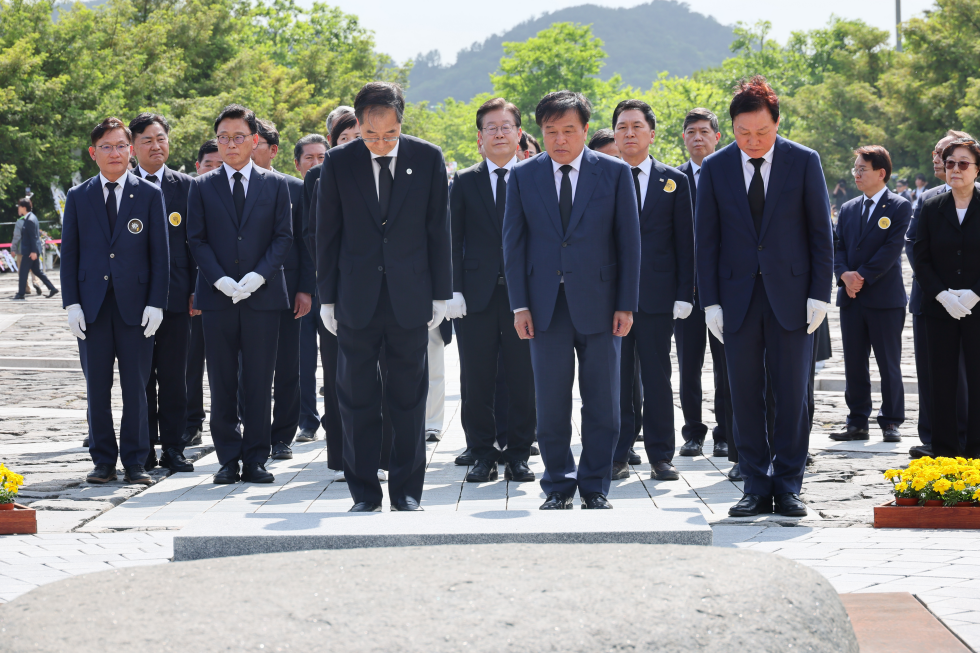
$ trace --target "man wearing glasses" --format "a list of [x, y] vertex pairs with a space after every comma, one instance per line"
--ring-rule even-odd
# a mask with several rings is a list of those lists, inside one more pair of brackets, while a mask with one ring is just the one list
[[[158, 187], [126, 171], [132, 151], [130, 130], [119, 120], [110, 116], [92, 130], [89, 154], [99, 167], [100, 174], [68, 191], [63, 222], [60, 278], [69, 327], [79, 341], [80, 356], [85, 370], [90, 437], [89, 451], [95, 467], [85, 480], [99, 485], [117, 479], [116, 460], [121, 458], [127, 483], [149, 485], [153, 481], [143, 466], [150, 451], [146, 390], [153, 354], [153, 336], [162, 323], [170, 281], [168, 240], [163, 195]], [[116, 440], [111, 409], [114, 363], [118, 363], [123, 406], [118, 446]]]
[[[265, 469], [271, 446], [271, 395], [281, 311], [289, 309], [286, 280], [282, 268], [293, 241], [289, 189], [280, 175], [253, 165], [250, 157], [258, 141], [255, 113], [240, 105], [229, 105], [213, 123], [223, 166], [192, 180], [188, 201], [190, 246], [199, 267], [194, 306], [202, 311], [207, 365], [211, 394], [211, 431], [221, 468], [213, 480], [219, 484], [244, 482], [272, 483], [274, 476]], [[239, 378], [243, 389], [244, 409], [239, 422], [238, 400]]]
[[393, 430], [388, 485], [392, 511], [419, 511], [425, 471], [424, 425], [428, 380], [426, 361], [428, 329], [436, 329], [446, 316], [447, 302], [452, 296], [451, 246], [445, 162], [439, 147], [400, 133], [405, 103], [401, 87], [388, 82], [366, 83], [355, 98], [354, 109], [362, 139], [328, 151], [321, 169], [316, 212], [316, 251], [321, 317], [326, 328], [338, 338], [337, 392], [344, 434], [344, 473], [354, 501], [352, 512], [380, 512], [383, 495], [377, 472], [381, 464], [382, 438], [381, 384], [377, 365], [383, 345], [387, 363], [385, 394]]

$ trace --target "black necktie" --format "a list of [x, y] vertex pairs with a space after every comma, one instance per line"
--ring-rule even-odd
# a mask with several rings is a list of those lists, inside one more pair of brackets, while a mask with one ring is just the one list
[[755, 171], [749, 186], [748, 193], [748, 200], [753, 219], [754, 224], [757, 234], [761, 232], [765, 201], [765, 188], [761, 170], [761, 166], [766, 160], [763, 158], [750, 159], [750, 163], [754, 166]]
[[236, 171], [232, 176], [234, 180], [233, 191], [233, 199], [238, 220], [240, 221], [243, 216], [245, 201], [245, 191], [243, 181], [242, 183], [243, 176], [241, 172]]
[[641, 169], [637, 167], [632, 167], [632, 173], [633, 179], [637, 202], [638, 211], [642, 214], [642, 200], [641, 189], [639, 181], [639, 176]]
[[105, 184], [105, 187], [108, 191], [106, 198], [106, 208], [109, 222], [110, 234], [113, 234], [115, 229], [118, 208], [115, 194], [115, 190], [118, 186], [118, 183], [114, 182], [110, 182]]
[[573, 202], [572, 197], [572, 189], [569, 174], [573, 169], [572, 166], [566, 164], [561, 166], [559, 170], [562, 174], [562, 178], [560, 183], [559, 204], [559, 208], [562, 224], [563, 232], [567, 232], [571, 215]]
[[506, 168], [498, 168], [494, 171], [497, 176], [495, 204], [498, 220], [498, 224], [502, 227], [504, 217], [506, 196], [506, 184], [505, 177], [508, 171]]
[[155, 175], [148, 175], [144, 178], [148, 181], [155, 184], [158, 182], [158, 177]]
[[865, 231], [868, 225], [870, 214], [871, 208], [874, 204], [874, 200], [868, 198], [864, 201], [864, 205], [862, 213], [861, 230], [861, 234]]
[[390, 169], [390, 165], [391, 157], [387, 156], [375, 158], [380, 166], [380, 170], [378, 186], [379, 190], [379, 201], [383, 223], [387, 221], [393, 183], [393, 178]]

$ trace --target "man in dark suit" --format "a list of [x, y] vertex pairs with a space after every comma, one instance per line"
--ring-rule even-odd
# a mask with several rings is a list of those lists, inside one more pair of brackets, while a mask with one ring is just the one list
[[[297, 432], [300, 416], [300, 350], [301, 320], [311, 309], [315, 277], [313, 262], [306, 241], [306, 230], [303, 211], [303, 182], [295, 177], [279, 174], [287, 185], [291, 204], [293, 241], [283, 265], [290, 307], [280, 312], [280, 319], [273, 389], [274, 406], [271, 433], [271, 459], [292, 459], [290, 445]], [[271, 165], [278, 153], [280, 135], [274, 123], [260, 118], [257, 122], [258, 134], [258, 146], [252, 151], [252, 162], [260, 168], [278, 173]]]
[[[450, 194], [453, 246], [453, 299], [449, 302], [448, 317], [456, 320], [462, 379], [466, 389], [464, 402], [466, 441], [477, 461], [466, 477], [467, 482], [488, 482], [498, 478], [498, 460], [505, 462], [505, 480], [531, 482], [536, 478], [527, 465], [535, 427], [534, 384], [529, 343], [519, 338], [514, 328], [504, 269], [502, 233], [508, 181], [518, 160], [516, 154], [521, 135], [521, 115], [516, 106], [502, 98], [494, 98], [483, 104], [476, 113], [477, 137], [487, 159], [456, 174]], [[499, 452], [495, 446], [498, 430], [494, 413], [498, 359], [502, 356], [506, 380], [508, 402], [506, 448]]]
[[[93, 128], [89, 153], [100, 169], [99, 175], [71, 189], [67, 194], [62, 233], [60, 281], [70, 330], [79, 340], [86, 380], [90, 437], [89, 452], [95, 465], [86, 481], [102, 484], [117, 479], [115, 461], [120, 458], [124, 468], [126, 482], [148, 485], [153, 481], [143, 468], [150, 450], [146, 390], [153, 354], [153, 337], [164, 318], [169, 282], [169, 251], [163, 195], [158, 187], [127, 172], [133, 136], [120, 120], [109, 117]], [[123, 413], [117, 446], [110, 403], [114, 364], [118, 363], [123, 402]]]
[[18, 201], [18, 213], [23, 219], [20, 238], [20, 242], [11, 247], [12, 251], [16, 247], [19, 251], [11, 252], [19, 256], [19, 270], [18, 291], [13, 299], [25, 299], [27, 288], [28, 275], [32, 274], [49, 288], [48, 298], [52, 297], [59, 292], [44, 273], [41, 267], [41, 259], [43, 255], [43, 249], [40, 239], [39, 221], [32, 211], [32, 202], [30, 198], [26, 197]]
[[353, 512], [380, 512], [383, 493], [376, 473], [381, 464], [382, 425], [379, 359], [383, 345], [388, 366], [385, 393], [393, 429], [388, 485], [392, 511], [419, 511], [425, 470], [424, 420], [428, 381], [426, 354], [429, 329], [438, 328], [446, 313], [446, 303], [452, 296], [451, 247], [446, 169], [439, 147], [400, 133], [405, 99], [397, 84], [371, 81], [357, 93], [354, 106], [362, 138], [328, 151], [321, 170], [317, 203], [316, 250], [321, 316], [326, 328], [337, 335], [339, 351], [337, 371], [338, 398], [344, 431], [344, 473], [354, 501]]
[[[735, 421], [734, 434], [746, 496], [729, 510], [732, 516], [751, 516], [775, 510], [786, 516], [804, 516], [807, 510], [799, 497], [806, 459], [808, 440], [807, 390], [813, 353], [812, 334], [827, 315], [833, 270], [833, 242], [829, 203], [818, 153], [778, 136], [779, 115], [778, 98], [762, 76], [740, 82], [730, 106], [735, 142], [704, 160], [698, 190], [696, 229], [698, 280], [708, 328], [725, 344]], [[775, 431], [770, 445], [766, 426], [766, 371], [771, 375], [775, 406]]]
[[846, 382], [845, 398], [849, 411], [845, 431], [829, 436], [838, 441], [867, 440], [872, 403], [869, 358], [872, 349], [880, 372], [882, 401], [877, 418], [885, 442], [898, 442], [902, 440], [898, 428], [904, 421], [904, 389], [901, 370], [902, 331], [905, 323], [907, 297], [904, 286], [901, 255], [912, 211], [910, 200], [886, 189], [892, 168], [889, 152], [882, 146], [870, 145], [855, 149], [854, 179], [860, 195], [841, 206], [836, 227], [837, 242], [834, 271], [839, 288], [837, 298], [840, 314]]
[[191, 178], [168, 168], [170, 124], [162, 115], [142, 112], [128, 125], [134, 140], [134, 151], [139, 165], [132, 173], [159, 187], [163, 194], [170, 255], [170, 279], [167, 303], [160, 328], [156, 331], [150, 376], [146, 388], [151, 449], [145, 465], [148, 470], [158, 466], [154, 444], [160, 443], [162, 451], [160, 465], [174, 472], [191, 472], [194, 466], [184, 457], [185, 414], [187, 409], [186, 369], [193, 290], [196, 277], [196, 266], [190, 253], [186, 234], [187, 199]]
[[[630, 167], [620, 160], [588, 150], [585, 145], [591, 111], [590, 103], [580, 92], [560, 91], [546, 95], [536, 106], [535, 118], [543, 133], [545, 153], [513, 167], [508, 184], [503, 234], [506, 279], [516, 332], [523, 339], [530, 339], [538, 422], [538, 440], [546, 470], [540, 483], [548, 498], [540, 509], [570, 509], [577, 488], [584, 508], [601, 509], [612, 508], [607, 499], [611, 478], [613, 452], [620, 435], [620, 373], [621, 339], [629, 333], [637, 307], [640, 270], [640, 234], [636, 196]], [[578, 380], [582, 398], [582, 454], [577, 468], [571, 450], [572, 387], [575, 376], [574, 354], [579, 358]]]
[[[255, 113], [240, 105], [228, 105], [213, 123], [223, 166], [193, 180], [188, 199], [189, 239], [199, 270], [195, 294], [195, 307], [202, 310], [208, 374], [211, 391], [211, 432], [221, 467], [213, 482], [226, 485], [240, 481], [270, 483], [275, 479], [265, 468], [271, 445], [271, 390], [275, 366], [280, 314], [290, 306], [283, 266], [293, 242], [289, 190], [282, 176], [254, 166], [250, 156], [258, 141]], [[239, 421], [238, 394], [240, 376], [244, 398], [244, 411]]]
[[644, 444], [651, 466], [651, 478], [658, 480], [678, 480], [679, 476], [672, 463], [674, 451], [674, 431], [670, 350], [674, 320], [684, 320], [692, 313], [694, 298], [694, 234], [690, 186], [685, 174], [654, 159], [648, 152], [655, 138], [656, 118], [648, 104], [639, 100], [624, 100], [618, 104], [613, 113], [613, 132], [622, 159], [630, 166], [634, 190], [639, 210], [641, 257], [639, 292], [639, 311], [635, 313], [632, 329], [622, 340], [621, 385], [621, 422], [620, 435], [613, 459], [612, 479], [623, 479], [629, 476], [628, 455], [635, 438], [633, 399], [633, 361], [638, 354], [642, 379]]

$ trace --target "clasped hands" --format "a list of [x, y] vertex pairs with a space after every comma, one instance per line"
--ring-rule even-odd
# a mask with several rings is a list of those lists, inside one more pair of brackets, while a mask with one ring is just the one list
[[863, 288], [865, 280], [858, 272], [854, 271], [843, 272], [841, 276], [841, 281], [843, 281], [845, 285], [845, 290], [848, 296], [852, 299], [856, 298], [857, 293]]
[[214, 287], [227, 296], [230, 297], [235, 304], [247, 298], [266, 282], [265, 278], [253, 271], [243, 276], [241, 280], [237, 282], [230, 277], [221, 277], [218, 281], [214, 283]]
[[980, 301], [980, 297], [973, 290], [967, 289], [949, 289], [940, 293], [936, 296], [936, 300], [947, 310], [951, 317], [958, 320], [968, 315], [972, 315], [972, 308]]

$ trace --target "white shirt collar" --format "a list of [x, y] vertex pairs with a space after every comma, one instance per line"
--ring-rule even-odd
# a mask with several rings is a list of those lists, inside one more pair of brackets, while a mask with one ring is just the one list
[[652, 165], [652, 158], [648, 155], [637, 167], [644, 173], [649, 176]]
[[510, 171], [517, 162], [516, 154], [512, 159], [503, 166], [498, 166], [492, 162], [488, 157], [486, 160], [487, 164], [489, 173], [492, 174], [498, 168], [502, 167], [507, 170]]
[[154, 173], [150, 173], [140, 166], [137, 167], [138, 172], [140, 177], [145, 178], [151, 174], [157, 177], [157, 183], [162, 182], [164, 171], [165, 165], [158, 170]]
[[[383, 155], [388, 157], [395, 158], [398, 156], [398, 152], [400, 145], [400, 137], [394, 148], [386, 155]], [[372, 160], [379, 158], [380, 155], [375, 154], [374, 152], [369, 150]]]
[[[882, 197], [887, 189], [887, 187], [884, 187], [878, 191], [875, 195], [869, 198], [865, 194], [865, 199], [871, 199], [873, 202], [873, 206], [876, 206], [880, 201]], [[863, 199], [862, 202], [863, 204]]]
[[696, 175], [701, 168], [701, 165], [696, 164], [691, 158], [690, 162], [692, 167], [692, 175]]
[[[106, 184], [111, 183], [100, 171], [99, 175], [101, 188], [105, 188]], [[116, 188], [117, 191], [122, 192], [118, 189], [120, 189], [124, 183], [127, 172], [122, 175], [115, 183], [119, 184]]]
[[[583, 148], [579, 155], [569, 164], [576, 172], [580, 171], [582, 159], [583, 159], [585, 148]], [[560, 169], [564, 164], [561, 164], [552, 159], [553, 171], [555, 174], [559, 173]]]
[[[775, 143], [766, 154], [764, 154], [762, 158], [766, 161], [764, 162], [771, 164], [772, 162], [774, 151]], [[743, 151], [739, 149], [743, 166], [745, 166], [752, 158]]]
[[[247, 164], [241, 170], [237, 171], [241, 173], [246, 182], [250, 181], [250, 176], [253, 170], [253, 164], [250, 159]], [[236, 170], [224, 162], [222, 165], [229, 180], [232, 180]]]

